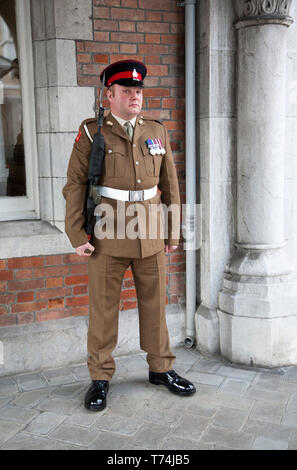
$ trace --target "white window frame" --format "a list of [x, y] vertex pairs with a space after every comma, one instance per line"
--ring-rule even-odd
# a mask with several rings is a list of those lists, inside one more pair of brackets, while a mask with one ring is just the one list
[[6, 197], [0, 197], [0, 221], [32, 219], [40, 219], [38, 180], [38, 160], [36, 136], [35, 104], [34, 93], [34, 80], [32, 40], [31, 21], [30, 0], [15, 0], [16, 19], [18, 46], [18, 56], [20, 67], [20, 74], [22, 101], [22, 111], [25, 154], [26, 184], [26, 196]]

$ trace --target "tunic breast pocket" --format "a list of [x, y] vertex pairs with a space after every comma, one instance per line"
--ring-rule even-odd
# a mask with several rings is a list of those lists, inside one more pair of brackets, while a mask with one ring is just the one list
[[150, 150], [145, 143], [142, 146], [142, 150], [144, 162], [145, 169], [148, 176], [159, 176], [163, 156], [161, 155], [152, 155], [150, 154]]
[[125, 149], [117, 146], [106, 145], [105, 150], [105, 173], [107, 177], [124, 177], [125, 175], [126, 164]]

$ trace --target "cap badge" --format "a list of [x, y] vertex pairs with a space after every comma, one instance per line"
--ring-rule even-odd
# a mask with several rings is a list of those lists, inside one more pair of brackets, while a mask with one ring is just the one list
[[138, 80], [139, 82], [138, 76], [138, 74], [135, 68], [132, 73], [132, 76], [134, 80]]

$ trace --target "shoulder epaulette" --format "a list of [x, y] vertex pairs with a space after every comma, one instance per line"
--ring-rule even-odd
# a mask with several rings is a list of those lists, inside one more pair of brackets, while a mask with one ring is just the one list
[[163, 123], [161, 121], [151, 117], [147, 116], [141, 116], [140, 115], [141, 119], [150, 121], [157, 122], [159, 124], [163, 125]]
[[81, 125], [84, 129], [90, 141], [93, 142], [93, 138], [91, 136], [90, 132], [88, 128], [88, 125], [92, 123], [96, 123], [97, 121], [97, 119], [95, 118], [89, 118], [84, 120]]

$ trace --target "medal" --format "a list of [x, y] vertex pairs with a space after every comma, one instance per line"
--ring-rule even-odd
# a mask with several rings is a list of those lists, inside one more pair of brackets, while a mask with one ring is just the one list
[[153, 139], [148, 139], [147, 138], [146, 143], [150, 151], [150, 154], [154, 156], [155, 155], [165, 155], [166, 152], [163, 146], [161, 139], [155, 138]]

